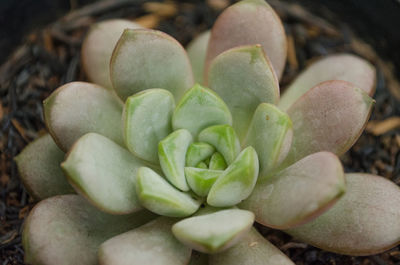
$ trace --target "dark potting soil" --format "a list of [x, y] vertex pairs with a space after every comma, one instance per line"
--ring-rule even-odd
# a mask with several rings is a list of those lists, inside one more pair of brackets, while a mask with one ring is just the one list
[[[85, 33], [93, 22], [109, 18], [124, 17], [141, 23], [146, 27], [155, 28], [166, 32], [185, 45], [196, 36], [205, 30], [209, 29], [222, 9], [232, 2], [227, 0], [209, 1], [200, 1], [160, 2], [142, 3], [124, 0], [99, 2], [74, 11], [44, 29], [34, 31], [27, 38], [24, 44], [18, 48], [0, 68], [0, 148], [1, 152], [0, 163], [0, 264], [23, 264], [23, 250], [21, 244], [21, 233], [23, 221], [35, 203], [21, 184], [13, 157], [21, 151], [24, 146], [45, 132], [45, 127], [42, 114], [42, 101], [55, 89], [61, 85], [74, 80], [87, 80], [80, 66], [80, 47]], [[338, 52], [347, 52], [357, 54], [372, 62], [377, 67], [377, 90], [375, 96], [376, 104], [366, 130], [354, 146], [342, 159], [347, 172], [366, 172], [381, 175], [400, 185], [400, 85], [395, 77], [392, 63], [379, 57], [372, 47], [360, 40], [345, 23], [341, 23], [337, 16], [325, 9], [321, 9], [317, 17], [295, 3], [269, 0], [282, 19], [288, 36], [289, 51], [287, 64], [281, 87], [285, 87], [304, 68], [317, 57]], [[397, 247], [382, 254], [368, 257], [354, 257], [335, 254], [318, 249], [298, 241], [281, 232], [256, 225], [261, 233], [284, 252], [297, 264], [328, 264], [333, 265], [366, 264], [400, 264], [400, 248]]]

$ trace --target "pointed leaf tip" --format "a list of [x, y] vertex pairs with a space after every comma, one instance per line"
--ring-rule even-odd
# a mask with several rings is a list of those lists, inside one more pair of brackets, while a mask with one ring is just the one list
[[146, 167], [143, 167], [139, 169], [137, 177], [137, 193], [140, 201], [144, 207], [153, 212], [164, 216], [175, 217], [184, 217], [193, 214], [200, 206], [200, 202], [194, 199], [188, 194], [180, 191], [176, 189], [163, 178], [151, 169]]
[[362, 132], [370, 116], [375, 101], [371, 98], [362, 90], [356, 87], [351, 83], [345, 81], [335, 80], [321, 83], [311, 89], [295, 102], [287, 112], [293, 123], [293, 140], [291, 148], [287, 157], [280, 167], [283, 168], [310, 154], [321, 151], [328, 151], [340, 156], [348, 150], [355, 142]]
[[177, 188], [183, 191], [188, 191], [189, 189], [185, 178], [184, 171], [186, 155], [189, 145], [193, 142], [193, 138], [189, 131], [183, 129], [175, 131], [159, 142], [158, 148], [158, 152], [160, 164], [164, 174], [167, 179], [171, 183]]
[[328, 211], [316, 219], [302, 226], [287, 230], [288, 233], [297, 238], [310, 244], [328, 251], [349, 255], [371, 255], [379, 253], [394, 247], [400, 243], [400, 190], [398, 186], [392, 182], [382, 177], [373, 175], [358, 173], [346, 174], [347, 190], [346, 194]]
[[142, 162], [125, 149], [121, 147], [109, 139], [101, 135], [94, 133], [88, 133], [79, 139], [74, 145], [68, 154], [65, 161], [61, 165], [70, 182], [78, 192], [90, 200], [94, 205], [100, 209], [113, 214], [125, 214], [137, 211], [142, 208], [138, 200], [135, 189], [136, 183], [136, 174], [138, 169], [143, 166]]
[[117, 42], [121, 36], [124, 30], [128, 28], [132, 29], [141, 28], [139, 25], [131, 21], [123, 19], [109, 19], [92, 25], [82, 45], [81, 56], [82, 54], [82, 65], [85, 72], [88, 77], [88, 79], [95, 83], [108, 89], [112, 89], [109, 66], [113, 50]]
[[224, 171], [211, 188], [207, 198], [207, 203], [212, 206], [219, 207], [226, 207], [235, 205], [248, 197], [254, 189], [258, 177], [259, 169], [259, 163], [256, 151], [251, 147], [247, 147], [241, 152], [231, 165]]
[[172, 118], [172, 123], [174, 130], [181, 129], [185, 129], [191, 132], [193, 137], [196, 137], [201, 130], [213, 125], [225, 124], [232, 125], [232, 120], [231, 113], [223, 100], [213, 91], [198, 84], [197, 84], [187, 92], [185, 94], [177, 105]]
[[241, 140], [245, 137], [251, 118], [258, 105], [262, 102], [276, 104], [279, 99], [279, 83], [271, 64], [265, 55], [260, 45], [253, 45], [233, 48], [222, 53], [215, 58], [211, 64], [208, 77], [208, 83], [211, 89], [215, 91], [226, 103], [232, 113], [233, 121], [233, 126], [238, 135]]
[[124, 100], [131, 95], [143, 90], [151, 88], [160, 88], [168, 90], [174, 95], [176, 101], [178, 101], [185, 91], [194, 85], [193, 76], [190, 63], [185, 50], [174, 38], [162, 32], [154, 30], [139, 29], [133, 30], [127, 29], [123, 33], [116, 46], [113, 53], [110, 64], [111, 79], [114, 89], [119, 96]]
[[357, 56], [350, 54], [334, 54], [322, 58], [313, 63], [296, 78], [284, 92], [279, 103], [279, 107], [284, 110], [289, 109], [292, 104], [310, 89], [322, 82], [332, 80], [340, 80], [349, 82], [363, 90], [370, 96], [374, 94], [376, 82], [376, 70], [369, 62]]
[[171, 119], [175, 104], [173, 96], [169, 91], [162, 89], [148, 89], [144, 91], [128, 97], [123, 110], [123, 124], [124, 140], [128, 149], [138, 157], [154, 164], [158, 164], [158, 143], [167, 136], [172, 131], [171, 124]]
[[250, 229], [254, 220], [254, 214], [248, 211], [236, 209], [228, 209], [198, 216], [191, 217], [183, 220], [173, 225], [172, 230], [173, 234], [183, 243], [196, 250], [207, 253], [213, 253], [220, 252], [230, 247], [238, 242]]
[[321, 214], [325, 211], [343, 195], [345, 191], [345, 182], [343, 168], [339, 160], [334, 154], [326, 152], [320, 152], [308, 156], [273, 176], [264, 179], [257, 183], [256, 187], [248, 199], [243, 202], [239, 207], [254, 212], [256, 216], [256, 221], [266, 226], [281, 229], [300, 225]]
[[231, 48], [244, 45], [251, 45], [260, 44], [271, 62], [279, 79], [282, 74], [285, 65], [287, 53], [287, 45], [285, 32], [281, 20], [275, 12], [265, 1], [255, 0], [245, 0], [237, 3], [226, 9], [217, 19], [212, 29], [206, 57], [205, 72], [207, 75], [209, 66], [214, 58], [219, 54]]

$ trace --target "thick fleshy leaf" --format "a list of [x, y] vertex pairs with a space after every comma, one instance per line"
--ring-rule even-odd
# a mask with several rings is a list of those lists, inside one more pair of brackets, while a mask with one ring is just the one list
[[198, 36], [192, 41], [191, 41], [187, 47], [187, 51], [193, 70], [194, 78], [197, 83], [203, 84], [204, 71], [204, 67], [207, 49], [211, 33], [210, 31], [205, 31], [207, 32], [204, 32]]
[[284, 229], [302, 224], [321, 214], [336, 202], [345, 192], [345, 182], [343, 168], [339, 160], [334, 154], [327, 152], [320, 152], [308, 156], [299, 161], [272, 177], [262, 180], [257, 183], [256, 187], [248, 199], [241, 203], [240, 207], [255, 213], [257, 222], [267, 226], [279, 229]]
[[214, 153], [215, 149], [212, 145], [206, 143], [200, 142], [193, 142], [189, 147], [186, 154], [186, 166], [191, 167], [193, 167], [197, 165], [197, 164], [211, 156]]
[[162, 88], [170, 91], [174, 96], [177, 102], [188, 88], [193, 87], [193, 76], [190, 63], [184, 48], [172, 37], [160, 31], [141, 29], [131, 30], [127, 29], [123, 33], [116, 46], [113, 53], [110, 64], [111, 80], [114, 89], [119, 96], [124, 100], [131, 95], [143, 90], [151, 88]]
[[124, 214], [136, 211], [142, 208], [137, 197], [135, 188], [137, 171], [143, 164], [140, 160], [135, 157], [128, 151], [104, 136], [94, 133], [88, 133], [79, 139], [74, 145], [68, 154], [66, 159], [61, 165], [70, 182], [77, 191], [92, 202], [95, 206], [107, 212], [114, 214]]
[[188, 194], [180, 191], [176, 189], [162, 177], [148, 167], [143, 167], [139, 169], [137, 176], [137, 193], [140, 201], [144, 207], [151, 211], [160, 215], [172, 217], [183, 217], [191, 215], [199, 208], [201, 203], [193, 198]]
[[199, 141], [208, 143], [212, 145], [216, 148], [219, 153], [221, 153], [225, 160], [228, 164], [232, 163], [240, 151], [240, 143], [238, 138], [234, 130], [231, 126], [227, 125], [216, 125], [207, 128], [200, 132], [198, 136]]
[[272, 244], [268, 241], [253, 228], [244, 236], [239, 243], [223, 252], [212, 255], [209, 256], [209, 265], [242, 265], [246, 264], [257, 265], [295, 265], [288, 257]]
[[262, 103], [257, 108], [251, 121], [247, 135], [243, 144], [243, 146], [251, 146], [255, 148], [260, 162], [260, 177], [266, 176], [274, 168], [281, 163], [288, 153], [290, 149], [293, 134], [292, 123], [288, 115], [280, 110], [276, 106], [266, 103]]
[[201, 162], [199, 163], [194, 167], [198, 168], [203, 169], [208, 169], [208, 167], [206, 163], [205, 162]]
[[219, 16], [212, 29], [206, 57], [206, 74], [208, 67], [214, 58], [222, 52], [234, 47], [245, 45], [251, 45], [260, 44], [271, 61], [278, 78], [282, 75], [286, 60], [287, 50], [286, 35], [282, 24], [279, 18], [273, 9], [263, 0], [243, 0], [229, 7]]
[[73, 189], [67, 180], [61, 169], [60, 164], [64, 159], [64, 152], [61, 151], [48, 133], [32, 142], [26, 147], [23, 150], [19, 155], [14, 158], [17, 164], [21, 179], [24, 184], [24, 186], [35, 199], [40, 200], [53, 196], [58, 195], [74, 193]]
[[194, 138], [196, 137], [200, 131], [212, 125], [227, 124], [232, 125], [232, 118], [229, 110], [227, 106], [215, 92], [198, 84], [197, 84], [186, 93], [178, 104], [174, 112], [172, 119], [172, 123], [174, 130], [181, 129], [185, 129], [191, 132]]
[[169, 91], [162, 89], [149, 89], [129, 97], [126, 101], [123, 112], [124, 140], [128, 149], [138, 157], [147, 161], [157, 164], [159, 160], [158, 155], [158, 143], [167, 136], [172, 131], [171, 124], [171, 119], [175, 104], [173, 96]]
[[154, 214], [144, 211], [128, 215], [111, 215], [100, 211], [86, 202], [86, 200], [80, 196], [76, 195], [62, 195], [60, 196], [52, 197], [42, 201], [33, 208], [25, 222], [23, 231], [22, 242], [25, 252], [25, 263], [30, 264], [53, 265], [69, 265], [73, 264], [86, 265], [98, 265], [97, 252], [100, 244], [109, 238], [139, 226], [154, 218]]
[[53, 92], [44, 102], [44, 115], [47, 128], [59, 147], [65, 152], [69, 150], [73, 143], [86, 133], [95, 132], [104, 135], [119, 144], [123, 145], [123, 141], [121, 125], [122, 105], [112, 93], [101, 87], [94, 84], [83, 82], [72, 82], [62, 86]]
[[101, 265], [143, 265], [147, 264], [156, 265], [187, 265], [191, 256], [191, 249], [182, 244], [175, 238], [171, 232], [171, 227], [176, 220], [164, 217], [160, 218], [133, 230], [109, 239], [101, 245], [99, 252], [99, 261]]
[[332, 80], [341, 80], [351, 82], [357, 87], [363, 90], [372, 97], [375, 90], [376, 75], [375, 68], [367, 61], [357, 56], [349, 54], [333, 54], [335, 55], [326, 56], [310, 65], [304, 72], [300, 74], [288, 88], [284, 92], [279, 103], [279, 107], [284, 110], [289, 109], [292, 104], [310, 89], [322, 82]]
[[279, 99], [279, 83], [274, 71], [268, 59], [265, 55], [260, 45], [253, 45], [233, 48], [217, 56], [211, 64], [208, 76], [208, 85], [213, 90], [226, 102], [232, 114], [233, 120], [233, 126], [238, 135], [241, 140], [245, 137], [249, 124], [255, 110], [261, 102], [276, 104]]
[[248, 197], [253, 190], [257, 180], [259, 171], [259, 163], [257, 154], [253, 147], [249, 146], [241, 152], [234, 162], [230, 165], [228, 167], [216, 181], [211, 188], [207, 198], [207, 203], [212, 206], [219, 207], [226, 207], [235, 205]]
[[176, 223], [172, 228], [173, 234], [183, 243], [196, 250], [207, 253], [213, 253], [220, 252], [236, 244], [251, 228], [254, 220], [254, 214], [248, 211], [236, 209], [231, 209], [227, 210], [223, 210], [208, 214], [187, 218]]
[[132, 29], [141, 28], [138, 24], [124, 19], [112, 19], [104, 21], [92, 25], [82, 45], [82, 49], [81, 53], [82, 57], [82, 66], [87, 75], [89, 80], [99, 85], [112, 90], [112, 85], [110, 79], [110, 72], [109, 68], [111, 56], [115, 46], [118, 40], [121, 36], [124, 30], [128, 28]]
[[215, 182], [217, 179], [223, 172], [222, 170], [214, 170], [198, 168], [190, 167], [185, 167], [185, 174], [187, 182], [192, 191], [196, 193], [198, 195], [202, 197], [207, 195], [212, 186]]
[[360, 135], [370, 115], [374, 101], [364, 91], [345, 81], [336, 80], [324, 82], [318, 85], [310, 90], [291, 106], [288, 112], [293, 124], [293, 140], [291, 148], [287, 157], [280, 167], [285, 167], [310, 154], [321, 151], [327, 151], [332, 152], [339, 156], [346, 152], [354, 143]]
[[186, 153], [189, 146], [192, 143], [193, 139], [189, 131], [183, 129], [175, 131], [159, 142], [158, 149], [159, 159], [161, 167], [165, 176], [174, 186], [183, 191], [187, 191], [190, 189], [187, 185], [184, 173], [185, 161]]
[[328, 211], [313, 221], [302, 226], [285, 231], [297, 238], [310, 244], [326, 250], [338, 253], [350, 255], [370, 255], [382, 252], [395, 246], [400, 243], [400, 190], [398, 186], [392, 182], [382, 177], [368, 174], [354, 173], [356, 174], [346, 174], [347, 190], [346, 194]]
[[209, 164], [209, 169], [214, 170], [225, 170], [227, 166], [226, 162], [222, 155], [218, 152], [216, 152], [211, 156]]

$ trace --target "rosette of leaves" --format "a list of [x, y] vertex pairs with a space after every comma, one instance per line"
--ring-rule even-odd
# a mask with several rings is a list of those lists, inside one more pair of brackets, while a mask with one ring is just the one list
[[[400, 237], [400, 190], [395, 184], [379, 176], [357, 173], [345, 174], [338, 157], [349, 149], [361, 133], [372, 109], [376, 70], [367, 62], [353, 55], [345, 54], [332, 55], [312, 63], [280, 96], [279, 80], [286, 62], [286, 38], [281, 22], [269, 5], [262, 0], [245, 0], [228, 8], [220, 15], [211, 31], [199, 36], [188, 48], [189, 58], [179, 43], [165, 33], [141, 28], [133, 23], [121, 20], [106, 21], [95, 25], [88, 34], [82, 49], [83, 65], [91, 81], [98, 83], [74, 82], [58, 88], [44, 102], [44, 117], [49, 132], [26, 147], [16, 159], [25, 186], [34, 198], [41, 200], [30, 213], [24, 226], [23, 241], [26, 262], [32, 264], [198, 264], [293, 264], [287, 257], [252, 228], [253, 222], [284, 231], [307, 243], [333, 252], [352, 255], [367, 255], [380, 252], [398, 244]], [[192, 256], [192, 249], [209, 255]]]

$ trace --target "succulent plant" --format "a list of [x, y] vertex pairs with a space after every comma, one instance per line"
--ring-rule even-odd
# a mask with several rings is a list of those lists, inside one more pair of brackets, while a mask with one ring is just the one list
[[[244, 0], [229, 7], [220, 15], [211, 31], [203, 34], [187, 47], [189, 56], [178, 42], [166, 34], [155, 30], [143, 29], [134, 23], [122, 20], [105, 21], [94, 26], [87, 36], [82, 49], [83, 65], [89, 79], [95, 83], [73, 82], [56, 89], [44, 102], [44, 117], [49, 132], [26, 147], [16, 159], [22, 180], [32, 196], [41, 201], [34, 207], [25, 223], [23, 235], [26, 262], [32, 264], [215, 264], [294, 264], [252, 227], [254, 220], [263, 225], [282, 230], [305, 242], [333, 252], [352, 255], [367, 255], [380, 252], [398, 244], [400, 240], [400, 191], [398, 186], [383, 177], [359, 173], [345, 174], [338, 157], [347, 151], [358, 138], [368, 119], [374, 102], [375, 70], [368, 62], [354, 55], [338, 54], [322, 58], [311, 65], [280, 95], [279, 81], [286, 61], [286, 38], [280, 19], [264, 0]], [[191, 257], [193, 249], [210, 255]]]

